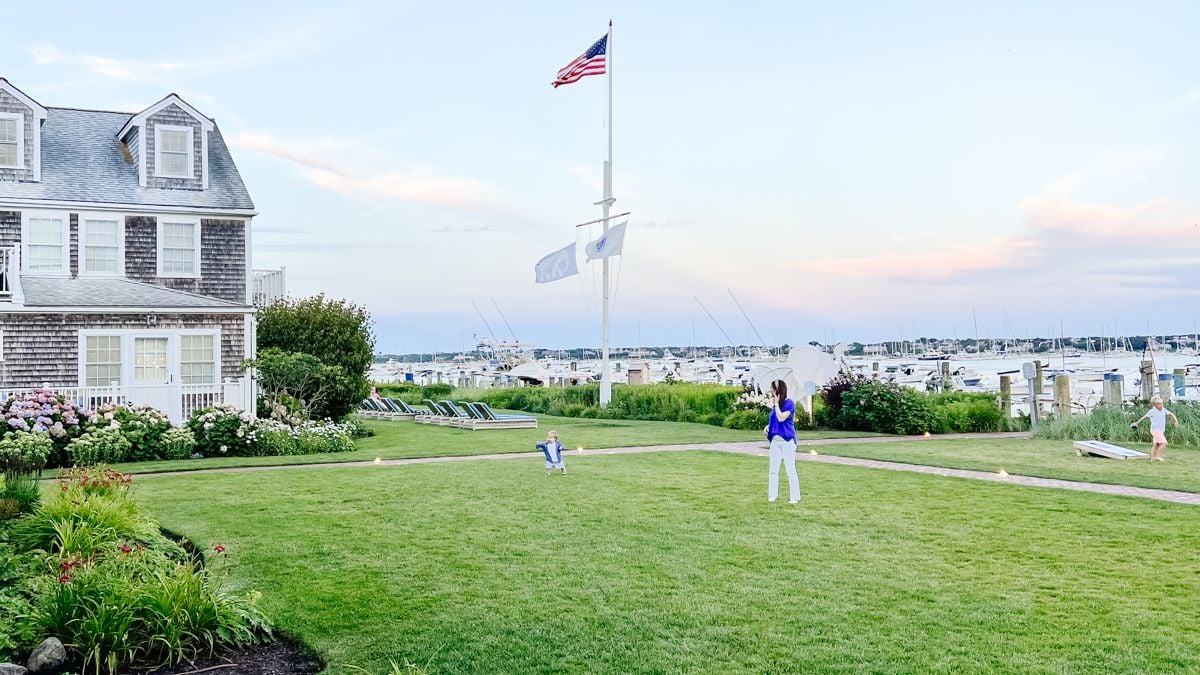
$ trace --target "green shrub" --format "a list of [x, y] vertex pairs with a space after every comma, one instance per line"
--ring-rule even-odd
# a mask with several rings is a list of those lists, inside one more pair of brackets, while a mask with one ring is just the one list
[[119, 427], [101, 427], [92, 429], [72, 441], [67, 447], [67, 453], [73, 466], [93, 466], [101, 464], [116, 463], [124, 461], [127, 457], [132, 445]]
[[257, 347], [261, 354], [273, 349], [287, 353], [298, 353], [312, 355], [328, 370], [322, 382], [325, 392], [320, 405], [309, 404], [308, 411], [313, 419], [339, 419], [357, 408], [359, 401], [367, 395], [370, 386], [366, 374], [373, 359], [374, 338], [370, 330], [370, 317], [366, 310], [347, 301], [326, 299], [323, 294], [309, 298], [284, 300], [262, 309], [258, 315]]
[[765, 409], [757, 410], [741, 410], [730, 413], [723, 421], [723, 426], [730, 429], [749, 430], [761, 430], [767, 426], [769, 422], [769, 411]]
[[995, 395], [986, 393], [946, 392], [927, 396], [935, 411], [936, 420], [933, 431], [937, 433], [965, 433], [998, 432], [1008, 429], [1003, 412], [997, 404]]
[[29, 580], [41, 571], [37, 558], [29, 555], [19, 554], [8, 544], [0, 542], [0, 662], [18, 662], [36, 643], [38, 636], [36, 628], [29, 618], [32, 613], [31, 597], [32, 589]]
[[841, 396], [842, 402], [840, 414], [835, 418], [830, 415], [829, 420], [840, 428], [853, 430], [905, 435], [918, 434], [931, 430], [935, 423], [934, 409], [929, 399], [925, 394], [895, 384], [865, 379], [852, 384]]
[[159, 454], [162, 459], [171, 460], [188, 459], [196, 452], [196, 442], [194, 433], [188, 427], [173, 427], [162, 434], [160, 441]]
[[123, 460], [101, 459], [102, 462], [129, 461], [150, 461], [164, 458], [161, 453], [161, 441], [163, 434], [173, 427], [165, 413], [151, 406], [129, 406], [113, 404], [106, 404], [95, 411], [85, 427], [86, 433], [102, 428], [118, 429], [129, 443], [129, 448]]
[[48, 460], [49, 465], [60, 466], [66, 461], [65, 448], [70, 441], [80, 435], [88, 420], [87, 411], [49, 389], [39, 389], [22, 395], [12, 397], [0, 403], [0, 436], [24, 433], [48, 434], [56, 450]]
[[24, 476], [40, 476], [42, 470], [54, 451], [54, 445], [49, 433], [33, 432], [29, 433], [11, 433], [0, 439], [0, 470], [8, 481]]
[[465, 400], [482, 400], [495, 408], [517, 410], [540, 414], [621, 419], [691, 422], [702, 422], [721, 426], [742, 392], [741, 388], [716, 385], [668, 384], [635, 386], [614, 385], [612, 401], [606, 409], [599, 410], [599, 385], [558, 388], [525, 387], [477, 390], [457, 390], [453, 398]]
[[441, 400], [450, 397], [455, 388], [449, 384], [443, 383], [437, 383], [421, 387], [421, 397], [436, 400]]
[[256, 456], [260, 454], [255, 440], [260, 423], [255, 416], [229, 405], [218, 405], [197, 411], [193, 414], [187, 425], [194, 435], [197, 451], [206, 456]]

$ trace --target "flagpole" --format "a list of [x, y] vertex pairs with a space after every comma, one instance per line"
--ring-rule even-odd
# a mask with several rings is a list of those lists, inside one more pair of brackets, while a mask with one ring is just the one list
[[[610, 20], [606, 44], [605, 67], [607, 90], [607, 153], [603, 168], [603, 198], [602, 202], [603, 230], [604, 235], [608, 234], [610, 209], [613, 202], [612, 189], [612, 81], [613, 55], [612, 21]], [[610, 369], [609, 335], [610, 323], [610, 256], [605, 256], [603, 260], [603, 272], [602, 276], [603, 290], [602, 347], [602, 373], [599, 403], [601, 408], [607, 407], [611, 400], [612, 383]]]

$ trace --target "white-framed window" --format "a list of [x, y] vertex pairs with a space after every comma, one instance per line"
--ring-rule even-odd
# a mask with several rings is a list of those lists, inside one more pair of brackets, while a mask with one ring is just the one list
[[110, 386], [114, 381], [121, 385], [141, 387], [180, 384], [218, 384], [221, 380], [220, 329], [86, 329], [79, 332], [79, 380], [82, 387]]
[[83, 339], [84, 345], [82, 364], [83, 386], [94, 387], [109, 386], [114, 382], [120, 383], [122, 379], [122, 335], [86, 335]]
[[194, 179], [194, 163], [193, 128], [189, 126], [182, 126], [158, 124], [155, 128], [155, 176], [160, 177]]
[[216, 384], [217, 364], [220, 358], [219, 345], [216, 334], [185, 334], [180, 336], [180, 375], [182, 384]]
[[24, 168], [24, 115], [20, 113], [6, 113], [0, 112], [0, 168]]
[[24, 273], [32, 275], [67, 276], [69, 272], [69, 215], [64, 212], [38, 211], [22, 211], [22, 265]]
[[161, 277], [179, 277], [198, 278], [200, 274], [200, 257], [201, 225], [199, 219], [183, 218], [165, 216], [159, 218], [157, 234], [157, 275]]
[[124, 243], [125, 223], [124, 215], [119, 214], [90, 213], [79, 213], [79, 248], [80, 274], [91, 276], [124, 276], [125, 251]]

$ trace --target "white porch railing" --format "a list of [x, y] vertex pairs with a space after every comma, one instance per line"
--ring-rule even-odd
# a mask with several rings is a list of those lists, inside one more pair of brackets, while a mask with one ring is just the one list
[[253, 304], [262, 308], [286, 297], [286, 266], [276, 270], [254, 270], [253, 277]]
[[[116, 384], [100, 387], [57, 387], [46, 384], [41, 388], [50, 390], [81, 407], [91, 410], [110, 403], [128, 405], [148, 405], [165, 412], [173, 424], [180, 425], [186, 422], [195, 411], [222, 403], [253, 412], [254, 408], [254, 399], [250, 392], [251, 382], [249, 378], [241, 378], [236, 380], [228, 379], [223, 383], [211, 384], [177, 384], [142, 386], [123, 386]], [[34, 389], [9, 389], [0, 391], [0, 402], [29, 393]]]
[[0, 302], [10, 302], [16, 304], [23, 304], [24, 300], [20, 277], [20, 248], [18, 244], [10, 247], [0, 247]]

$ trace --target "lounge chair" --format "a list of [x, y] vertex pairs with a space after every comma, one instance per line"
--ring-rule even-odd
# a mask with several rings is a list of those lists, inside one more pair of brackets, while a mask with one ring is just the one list
[[365, 417], [395, 421], [412, 419], [413, 416], [406, 413], [389, 405], [383, 400], [375, 400], [367, 398], [362, 401], [359, 413]]
[[397, 400], [385, 397], [376, 402], [381, 404], [387, 409], [390, 414], [390, 419], [399, 420], [411, 420], [415, 418], [415, 413], [402, 407]]
[[360, 404], [359, 414], [365, 417], [377, 418], [382, 416], [384, 412], [379, 403], [371, 399], [363, 399]]
[[393, 399], [389, 398], [388, 400], [395, 406], [402, 410], [407, 414], [416, 416], [419, 415], [425, 415], [430, 414], [426, 411], [421, 411], [414, 408], [406, 402], [400, 399]]
[[430, 399], [424, 399], [425, 406], [430, 410], [431, 414], [427, 416], [423, 416], [419, 421], [442, 425], [449, 425], [453, 420], [457, 419], [457, 415], [454, 415], [439, 404]]
[[492, 410], [488, 404], [480, 402], [467, 404], [483, 419], [473, 419], [467, 420], [462, 423], [463, 428], [478, 429], [511, 428], [537, 428], [538, 424], [536, 417], [525, 415], [499, 414]]

